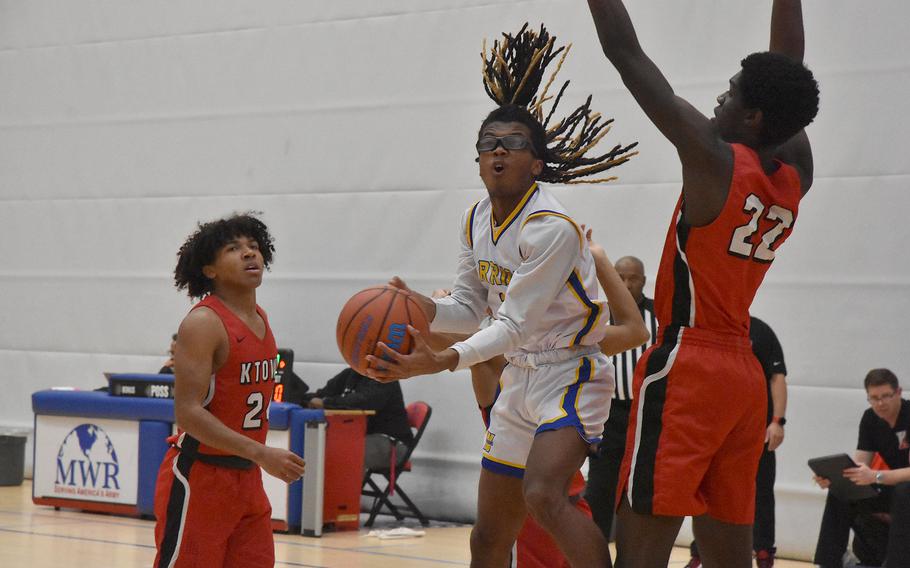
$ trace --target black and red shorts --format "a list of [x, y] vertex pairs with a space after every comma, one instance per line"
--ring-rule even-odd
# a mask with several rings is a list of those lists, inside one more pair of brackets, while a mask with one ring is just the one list
[[626, 449], [620, 474], [619, 498], [625, 493], [635, 513], [672, 516], [694, 516], [706, 514], [727, 523], [752, 524], [754, 517], [756, 472], [764, 441], [767, 401], [765, 380], [761, 366], [752, 351], [749, 338], [717, 333], [696, 328], [670, 328], [643, 356], [636, 367], [634, 381], [634, 402], [631, 410]]
[[261, 470], [255, 463], [244, 469], [206, 463], [189, 452], [182, 453], [173, 446], [167, 453], [159, 470], [155, 496], [155, 513], [156, 517], [155, 538], [157, 553], [154, 566], [158, 568], [170, 567], [181, 568], [211, 567], [254, 568], [274, 566], [274, 546], [271, 523], [271, 507], [262, 485]]

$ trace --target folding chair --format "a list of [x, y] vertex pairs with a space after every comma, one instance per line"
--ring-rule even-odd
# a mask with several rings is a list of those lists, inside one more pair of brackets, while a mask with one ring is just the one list
[[[408, 405], [406, 410], [410, 427], [416, 430], [412, 442], [408, 445], [404, 454], [398, 458], [394, 471], [389, 468], [379, 469], [368, 469], [365, 473], [361, 495], [374, 498], [365, 527], [371, 527], [382, 508], [387, 508], [398, 521], [404, 520], [405, 516], [416, 517], [424, 527], [430, 523], [399, 485], [398, 478], [403, 473], [411, 470], [410, 457], [422, 437], [432, 412], [432, 408], [426, 403], [421, 400]], [[392, 503], [391, 498], [396, 492], [404, 504], [396, 505]], [[385, 483], [385, 488], [381, 489], [379, 484], [374, 480], [374, 476], [379, 479], [379, 483]]]

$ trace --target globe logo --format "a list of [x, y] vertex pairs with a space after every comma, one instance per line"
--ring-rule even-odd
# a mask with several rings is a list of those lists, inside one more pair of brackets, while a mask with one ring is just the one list
[[120, 484], [118, 479], [119, 465], [116, 451], [110, 439], [103, 429], [96, 425], [85, 423], [76, 427], [64, 438], [57, 455], [57, 467], [55, 484], [60, 492], [109, 497], [119, 496]]

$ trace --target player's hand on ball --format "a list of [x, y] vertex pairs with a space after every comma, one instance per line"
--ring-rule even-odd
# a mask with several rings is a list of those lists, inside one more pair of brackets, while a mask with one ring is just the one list
[[413, 292], [402, 279], [398, 276], [394, 276], [388, 281], [388, 285], [392, 286], [396, 288], [410, 292]]
[[437, 353], [430, 348], [420, 332], [412, 326], [408, 326], [408, 333], [413, 337], [414, 347], [410, 354], [402, 354], [392, 349], [384, 343], [378, 341], [377, 345], [382, 352], [382, 357], [370, 355], [366, 358], [370, 366], [367, 373], [369, 377], [380, 382], [388, 382], [407, 378], [419, 375], [432, 374], [456, 367], [458, 360], [458, 354], [450, 348]]
[[305, 471], [305, 462], [302, 457], [290, 451], [273, 447], [265, 446], [261, 457], [257, 463], [269, 474], [287, 483], [291, 483], [300, 479]]
[[388, 285], [408, 292], [415, 301], [416, 301], [423, 311], [428, 322], [432, 322], [436, 314], [436, 304], [432, 299], [409, 288], [407, 284], [398, 276], [394, 276], [388, 281]]

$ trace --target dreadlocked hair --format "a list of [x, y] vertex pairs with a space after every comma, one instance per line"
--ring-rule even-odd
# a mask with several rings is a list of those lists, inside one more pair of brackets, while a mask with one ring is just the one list
[[199, 223], [197, 230], [187, 238], [177, 253], [178, 260], [174, 273], [175, 286], [179, 290], [186, 289], [190, 298], [200, 298], [215, 291], [213, 281], [204, 275], [202, 268], [213, 263], [219, 250], [234, 239], [240, 237], [245, 237], [255, 240], [262, 255], [264, 267], [268, 268], [273, 259], [275, 249], [273, 239], [264, 223], [256, 217], [262, 213], [253, 211], [242, 214], [238, 213], [229, 217], [206, 223]]
[[[521, 122], [531, 129], [533, 146], [537, 157], [544, 161], [545, 166], [538, 179], [543, 182], [568, 184], [605, 182], [615, 180], [616, 176], [594, 179], [578, 179], [600, 173], [624, 163], [639, 152], [630, 151], [637, 146], [637, 142], [624, 146], [618, 144], [602, 155], [587, 157], [588, 152], [601, 141], [610, 129], [614, 119], [605, 119], [590, 107], [592, 97], [588, 96], [584, 103], [567, 116], [551, 124], [551, 120], [570, 82], [565, 80], [555, 96], [548, 93], [572, 45], [556, 47], [555, 38], [541, 25], [538, 31], [531, 30], [526, 22], [516, 35], [502, 33], [502, 40], [495, 40], [488, 54], [486, 39], [481, 53], [483, 82], [486, 93], [500, 107], [489, 114], [482, 124], [481, 129], [491, 122], [502, 121]], [[557, 67], [549, 77], [541, 93], [537, 94], [545, 75], [546, 68], [558, 57]], [[544, 117], [544, 103], [552, 101], [549, 111]], [[526, 111], [527, 117], [513, 108], [517, 106]], [[512, 116], [520, 116], [522, 119], [506, 119]]]

